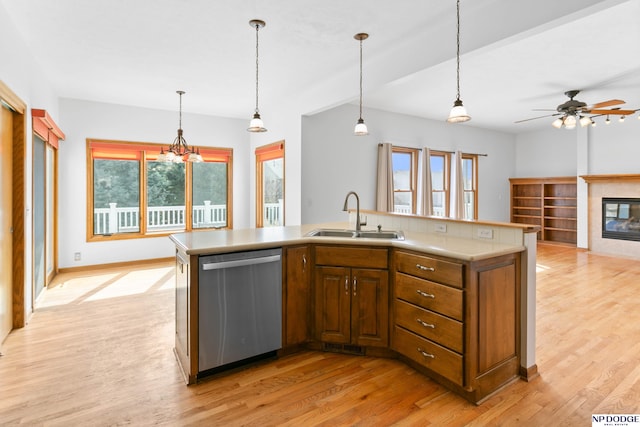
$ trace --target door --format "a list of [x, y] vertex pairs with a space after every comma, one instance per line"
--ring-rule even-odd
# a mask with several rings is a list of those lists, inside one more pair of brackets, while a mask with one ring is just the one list
[[12, 306], [12, 208], [12, 129], [13, 125], [12, 114], [9, 110], [0, 104], [0, 344], [11, 330], [13, 325]]
[[352, 331], [353, 343], [360, 345], [388, 347], [388, 314], [389, 296], [388, 271], [372, 269], [352, 269], [352, 310], [351, 314], [352, 320]]
[[310, 279], [309, 268], [309, 248], [305, 246], [286, 248], [285, 264], [286, 278], [285, 282], [286, 286], [284, 294], [285, 300], [284, 299], [285, 314], [284, 318], [285, 326], [284, 342], [285, 346], [292, 346], [306, 342], [308, 337], [309, 323], [310, 316], [309, 311], [310, 302], [309, 288]]
[[316, 297], [315, 300], [316, 327], [317, 339], [324, 342], [341, 343], [349, 343], [351, 326], [350, 313], [350, 269], [343, 267], [323, 267], [316, 267], [315, 274]]
[[54, 210], [56, 205], [54, 200], [55, 194], [55, 150], [40, 137], [34, 133], [33, 142], [33, 238], [34, 242], [33, 251], [33, 271], [34, 301], [54, 276], [55, 270], [54, 236], [55, 232], [55, 214]]

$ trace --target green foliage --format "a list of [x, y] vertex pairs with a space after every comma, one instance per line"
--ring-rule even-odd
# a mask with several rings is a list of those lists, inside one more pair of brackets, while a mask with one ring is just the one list
[[138, 161], [106, 160], [94, 160], [94, 208], [105, 208], [109, 207], [109, 203], [117, 203], [117, 207], [138, 207], [140, 203], [139, 185], [140, 173]]

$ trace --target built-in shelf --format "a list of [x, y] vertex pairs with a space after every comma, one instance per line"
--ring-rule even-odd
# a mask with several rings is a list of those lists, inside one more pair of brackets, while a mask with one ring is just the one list
[[511, 222], [534, 225], [539, 226], [538, 239], [542, 241], [549, 241], [576, 244], [577, 238], [577, 189], [575, 177], [555, 177], [551, 178], [510, 178], [511, 192]]

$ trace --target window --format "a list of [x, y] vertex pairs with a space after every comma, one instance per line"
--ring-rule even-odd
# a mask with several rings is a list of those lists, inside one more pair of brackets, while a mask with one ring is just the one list
[[443, 152], [431, 150], [430, 159], [430, 164], [432, 183], [433, 216], [438, 216], [445, 217], [449, 216], [450, 196], [450, 172], [451, 156], [449, 152]]
[[263, 227], [280, 226], [284, 225], [284, 141], [279, 142], [259, 147], [255, 150], [256, 160], [256, 227]]
[[474, 154], [463, 154], [462, 157], [463, 181], [464, 207], [464, 219], [477, 219], [477, 203], [478, 199], [477, 194], [477, 160], [478, 156]]
[[194, 229], [232, 227], [230, 206], [232, 149], [220, 148], [200, 148], [200, 153], [204, 159], [204, 163], [168, 163], [155, 161], [162, 145], [154, 144], [96, 140], [87, 140], [88, 188], [87, 240], [135, 238], [152, 235], [164, 235], [169, 232], [186, 231]]
[[415, 214], [417, 201], [417, 183], [418, 157], [419, 149], [400, 147], [392, 147], [392, 159], [394, 202], [394, 212]]

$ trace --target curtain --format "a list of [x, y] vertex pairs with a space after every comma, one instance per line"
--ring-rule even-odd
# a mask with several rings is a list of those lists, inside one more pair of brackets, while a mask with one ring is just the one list
[[451, 188], [452, 186], [450, 216], [455, 219], [464, 219], [464, 189], [462, 163], [462, 152], [458, 150], [455, 152], [452, 173], [452, 181]]
[[380, 143], [378, 147], [377, 179], [376, 208], [378, 211], [385, 212], [393, 212], [394, 210], [393, 178], [392, 157], [392, 145], [389, 143]]
[[422, 189], [421, 212], [422, 215], [429, 216], [433, 215], [432, 183], [430, 160], [430, 150], [428, 147], [424, 147], [422, 151], [423, 155], [422, 161], [421, 184]]

